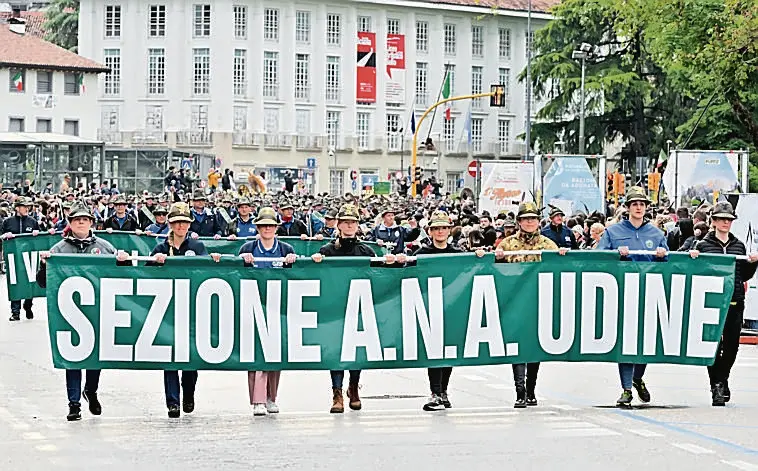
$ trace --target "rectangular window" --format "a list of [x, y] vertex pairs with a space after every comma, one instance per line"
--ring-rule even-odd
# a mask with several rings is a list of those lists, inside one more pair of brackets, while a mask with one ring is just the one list
[[9, 69], [10, 84], [9, 85], [9, 91], [15, 93], [23, 93], [25, 90], [25, 70], [19, 69]]
[[64, 95], [80, 95], [83, 84], [83, 74], [79, 73], [64, 73]]
[[325, 98], [327, 103], [341, 103], [341, 91], [340, 87], [341, 79], [340, 63], [341, 61], [339, 56], [327, 56], [326, 73], [326, 94]]
[[192, 105], [191, 110], [191, 130], [196, 131], [205, 132], [208, 128], [208, 105]]
[[210, 93], [210, 49], [206, 48], [195, 48], [193, 51], [193, 67], [194, 71], [193, 80], [193, 95], [206, 95]]
[[498, 83], [504, 85], [504, 99], [505, 105], [504, 110], [508, 111], [510, 107], [510, 68], [498, 68]]
[[279, 133], [279, 108], [265, 108], [264, 111], [264, 129], [267, 134], [271, 135], [275, 135]]
[[447, 56], [452, 56], [456, 55], [456, 28], [455, 24], [444, 24], [444, 54]]
[[118, 105], [106, 105], [101, 108], [101, 129], [104, 131], [117, 132], [119, 129], [119, 110]]
[[52, 93], [53, 89], [53, 73], [48, 71], [37, 71], [37, 83], [36, 92], [39, 94], [48, 94]]
[[9, 120], [9, 124], [8, 128], [9, 132], [25, 132], [25, 122], [24, 118], [18, 118], [11, 117]]
[[118, 5], [105, 5], [105, 19], [104, 32], [106, 38], [120, 38], [121, 20], [121, 7]]
[[472, 39], [472, 56], [475, 57], [482, 58], [484, 55], [484, 34], [483, 27], [478, 25], [474, 25], [471, 29]]
[[443, 134], [442, 138], [445, 144], [445, 148], [446, 152], [455, 152], [455, 119], [454, 117], [449, 120], [443, 120]]
[[426, 107], [429, 101], [428, 90], [428, 64], [425, 62], [416, 62], [415, 82], [416, 104]]
[[[472, 66], [471, 73], [471, 94], [478, 94], [482, 93], [483, 70], [483, 66]], [[484, 98], [478, 98], [472, 101], [472, 107], [475, 109], [481, 109], [483, 106]]]
[[387, 34], [399, 35], [400, 33], [400, 20], [395, 18], [388, 18], [387, 21]]
[[345, 170], [330, 170], [330, 194], [335, 195], [342, 195], [344, 188]]
[[51, 133], [52, 131], [52, 120], [50, 119], [40, 119], [38, 118], [36, 122], [36, 132], [41, 133]]
[[482, 138], [483, 118], [471, 118], [471, 139], [474, 152], [481, 152], [482, 148]]
[[446, 180], [446, 189], [447, 193], [454, 194], [458, 193], [460, 180], [463, 178], [461, 173], [447, 173]]
[[105, 96], [118, 96], [120, 93], [120, 49], [104, 49], [104, 65], [111, 70], [104, 75], [104, 83], [103, 92]]
[[308, 136], [311, 132], [311, 111], [308, 109], [296, 109], [296, 128], [295, 130], [298, 136]]
[[165, 92], [165, 50], [162, 48], [151, 48], [148, 52], [148, 95], [163, 95]]
[[194, 5], [194, 26], [193, 37], [209, 37], [211, 32], [211, 4], [203, 4], [201, 5]]
[[400, 130], [400, 118], [399, 114], [393, 113], [388, 113], [386, 116], [387, 149], [390, 151], [396, 151], [400, 150], [401, 135]]
[[338, 111], [326, 111], [326, 126], [327, 142], [330, 149], [338, 149], [342, 147], [339, 139], [340, 135], [341, 122], [341, 113]]
[[372, 18], [369, 16], [358, 16], [358, 32], [372, 32]]
[[233, 125], [233, 131], [243, 131], [247, 130], [247, 124], [248, 108], [243, 106], [234, 106]]
[[279, 10], [272, 8], [266, 8], [264, 11], [264, 39], [268, 41], [278, 42], [279, 38]]
[[511, 30], [507, 28], [498, 28], [498, 41], [499, 57], [500, 59], [509, 60], [511, 59]]
[[166, 29], [166, 5], [151, 5], [149, 8], [149, 37], [165, 37]]
[[263, 98], [270, 99], [279, 100], [279, 61], [278, 63], [279, 53], [271, 51], [264, 51], [263, 78]]
[[525, 34], [525, 54], [528, 58], [528, 53], [529, 55], [530, 53], [533, 58], [534, 52], [534, 36], [535, 32], [534, 31], [530, 31]]
[[309, 71], [310, 67], [309, 56], [308, 54], [296, 54], [295, 69], [295, 99], [302, 102], [308, 102], [310, 99], [310, 88]]
[[233, 75], [233, 88], [235, 97], [246, 97], [247, 93], [246, 60], [246, 49], [235, 49], [234, 52]]
[[161, 131], [163, 130], [163, 109], [162, 105], [146, 105], [145, 112], [145, 129], [150, 132]]
[[428, 52], [428, 41], [429, 25], [427, 21], [416, 21], [416, 48], [417, 52], [421, 52], [425, 53]]
[[311, 40], [311, 15], [309, 11], [296, 11], [296, 42], [300, 44], [310, 44]]
[[498, 137], [499, 153], [502, 155], [509, 154], [510, 150], [510, 120], [500, 119], [498, 122]]
[[233, 5], [234, 31], [235, 39], [246, 39], [247, 35], [248, 11], [247, 6], [241, 5]]
[[75, 136], [79, 136], [79, 120], [64, 120], [64, 128], [63, 133], [67, 135]]
[[356, 115], [356, 126], [357, 144], [359, 150], [368, 150], [370, 142], [370, 128], [371, 114], [368, 112], [358, 112]]
[[334, 46], [341, 46], [341, 15], [332, 13], [328, 13], [327, 16], [327, 29], [326, 33], [327, 39], [327, 45]]

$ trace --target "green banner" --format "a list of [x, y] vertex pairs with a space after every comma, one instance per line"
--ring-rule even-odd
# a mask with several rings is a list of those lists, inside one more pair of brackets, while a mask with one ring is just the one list
[[[39, 252], [48, 250], [56, 243], [62, 239], [60, 234], [53, 235], [42, 233], [37, 236], [24, 234], [3, 241], [3, 255], [7, 270], [6, 282], [9, 300], [18, 300], [45, 296], [45, 290], [37, 285], [35, 281], [39, 258]], [[128, 232], [118, 232], [108, 233], [104, 231], [97, 231], [96, 235], [108, 241], [118, 249], [123, 250], [133, 255], [147, 256], [162, 239], [152, 236], [138, 235]], [[229, 255], [236, 255], [240, 247], [249, 239], [240, 239], [232, 241], [225, 239], [216, 239], [209, 237], [199, 238], [205, 245], [209, 253], [219, 253]], [[298, 255], [309, 256], [318, 251], [328, 240], [302, 240], [297, 237], [282, 237], [281, 239], [292, 245]], [[367, 242], [377, 254], [384, 255], [384, 250], [375, 243]]]
[[55, 256], [49, 260], [47, 303], [53, 362], [56, 368], [179, 369], [250, 370], [387, 368], [474, 365], [547, 361], [586, 361], [707, 365], [713, 361], [733, 290], [734, 258], [702, 255], [695, 261], [686, 254], [671, 253], [668, 263], [620, 262], [618, 253], [586, 251], [561, 256], [546, 252], [541, 263], [495, 263], [491, 254], [479, 259], [471, 254], [420, 257], [416, 267], [370, 267], [367, 258], [327, 258], [320, 264], [300, 259], [291, 269], [246, 269], [239, 260], [211, 261], [209, 257], [170, 257], [164, 266], [116, 266], [114, 257], [83, 255]]

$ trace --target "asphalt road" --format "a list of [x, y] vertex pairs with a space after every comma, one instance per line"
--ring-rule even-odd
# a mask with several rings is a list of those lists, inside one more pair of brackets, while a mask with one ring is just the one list
[[645, 378], [653, 397], [651, 404], [624, 411], [612, 407], [620, 392], [615, 364], [544, 364], [538, 384], [539, 407], [522, 410], [512, 409], [514, 396], [510, 366], [456, 368], [453, 373], [450, 392], [453, 408], [439, 413], [420, 410], [428, 393], [425, 370], [365, 371], [362, 380], [363, 411], [330, 416], [331, 394], [328, 372], [283, 372], [280, 392], [281, 414], [254, 418], [247, 402], [246, 374], [242, 372], [200, 372], [195, 413], [170, 421], [165, 412], [162, 372], [103, 371], [100, 387], [103, 415], [95, 418], [85, 408], [82, 421], [68, 424], [64, 371], [52, 369], [43, 299], [35, 304], [35, 320], [7, 323], [8, 307], [4, 293], [0, 295], [0, 470], [266, 470], [492, 470], [505, 468], [519, 470], [758, 470], [758, 347], [742, 347], [730, 382], [733, 398], [726, 408], [711, 408], [706, 368], [662, 365], [650, 366]]

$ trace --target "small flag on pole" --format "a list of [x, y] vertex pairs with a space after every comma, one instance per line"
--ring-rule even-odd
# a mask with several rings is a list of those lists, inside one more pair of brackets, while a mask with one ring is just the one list
[[83, 74], [79, 74], [78, 77], [77, 81], [80, 93], [84, 94], [86, 90], [85, 87], [83, 79]]
[[415, 136], [416, 131], [415, 112], [412, 111], [411, 116], [410, 126], [411, 134], [414, 134]]
[[[442, 90], [442, 98], [446, 99], [450, 98], [451, 94], [451, 89], [450, 74], [448, 70], [446, 70], [444, 81], [444, 84]], [[448, 101], [445, 105], [445, 119], [450, 121], [451, 117], [451, 107]]]
[[14, 86], [18, 92], [22, 92], [24, 90], [23, 75], [20, 71], [14, 75], [12, 81]]

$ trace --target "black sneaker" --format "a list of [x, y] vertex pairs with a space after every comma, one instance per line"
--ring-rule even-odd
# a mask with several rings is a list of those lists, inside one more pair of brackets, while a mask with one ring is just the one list
[[537, 399], [533, 390], [531, 391], [528, 390], [526, 394], [526, 402], [527, 406], [536, 406], [539, 404], [538, 403]]
[[168, 407], [168, 417], [171, 418], [179, 418], [181, 413], [180, 409], [178, 405], [173, 405], [173, 404], [169, 406]]
[[625, 389], [620, 397], [617, 401], [617, 406], [622, 407], [631, 407], [632, 399], [633, 401], [633, 396], [631, 390]]
[[717, 383], [713, 385], [711, 390], [712, 394], [712, 406], [717, 407], [721, 407], [725, 406], [724, 389], [723, 383]]
[[444, 410], [445, 408], [443, 401], [440, 395], [432, 394], [429, 401], [423, 406], [423, 410], [428, 411], [437, 411]]
[[645, 403], [649, 403], [651, 399], [650, 393], [642, 379], [637, 380], [633, 380], [633, 385], [636, 391], [637, 391], [638, 397], [641, 401]]
[[517, 409], [525, 408], [527, 407], [526, 398], [526, 391], [524, 390], [517, 390], [517, 396], [516, 400], [514, 404], [514, 408], [519, 408]]
[[97, 396], [97, 393], [84, 391], [82, 395], [84, 399], [88, 402], [89, 406], [89, 411], [94, 415], [102, 415], [102, 408]]
[[191, 413], [193, 412], [195, 407], [194, 396], [193, 394], [189, 394], [185, 393], [183, 400], [183, 406], [182, 408], [185, 413]]
[[448, 396], [447, 392], [443, 392], [440, 396], [443, 404], [446, 409], [452, 407], [451, 403]]
[[9, 321], [13, 322], [16, 321], [20, 321], [20, 314], [18, 313], [12, 313], [9, 319]]
[[731, 393], [728, 384], [728, 380], [725, 380], [723, 384], [723, 394], [724, 402], [729, 402], [731, 398]]
[[69, 412], [67, 416], [67, 421], [76, 421], [81, 420], [81, 407], [80, 403], [69, 403]]
[[26, 318], [29, 320], [33, 319], [34, 317], [34, 315], [31, 309], [25, 309]]

